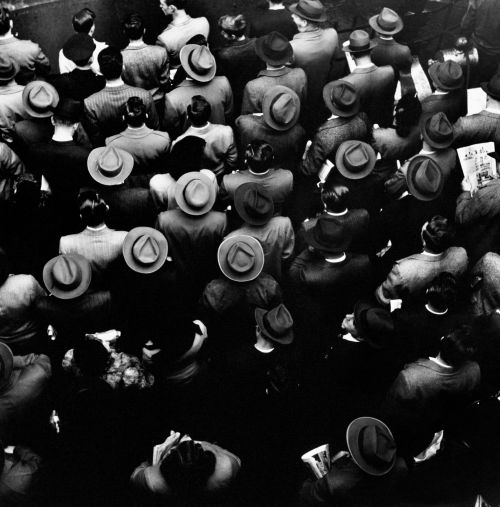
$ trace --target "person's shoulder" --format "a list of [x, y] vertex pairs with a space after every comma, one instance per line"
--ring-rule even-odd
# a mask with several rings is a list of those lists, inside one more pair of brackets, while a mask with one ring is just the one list
[[149, 135], [160, 139], [164, 141], [170, 142], [171, 140], [169, 134], [166, 132], [155, 130], [153, 130]]
[[125, 138], [124, 133], [122, 132], [120, 133], [106, 138], [105, 143], [107, 145], [111, 144], [114, 142]]
[[237, 116], [239, 117], [235, 120], [235, 125], [239, 128], [249, 128], [261, 122], [261, 116], [257, 116], [253, 114], [244, 114], [244, 115]]
[[22, 39], [16, 38], [16, 42], [20, 48], [21, 46], [23, 50], [28, 51], [36, 52], [37, 53], [41, 51], [40, 45], [35, 42], [28, 39]]
[[270, 174], [273, 178], [283, 182], [286, 182], [293, 181], [293, 174], [291, 170], [280, 168], [278, 168], [273, 170]]

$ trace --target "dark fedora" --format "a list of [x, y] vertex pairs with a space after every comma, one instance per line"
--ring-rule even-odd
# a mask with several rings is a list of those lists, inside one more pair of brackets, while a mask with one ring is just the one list
[[369, 35], [366, 31], [362, 30], [355, 30], [350, 34], [349, 39], [349, 43], [347, 46], [343, 46], [342, 50], [345, 52], [356, 53], [372, 50], [377, 44], [370, 39]]
[[341, 80], [338, 80], [327, 83], [323, 89], [323, 98], [326, 105], [331, 112], [336, 115], [342, 117], [351, 117], [358, 113], [360, 108], [360, 100], [356, 88], [349, 82]]
[[161, 268], [167, 259], [168, 251], [168, 244], [164, 235], [159, 231], [150, 227], [137, 227], [128, 232], [123, 243], [122, 252], [126, 264], [133, 270], [139, 273], [147, 274], [152, 273]]
[[0, 55], [0, 82], [8, 82], [12, 80], [19, 73], [20, 67], [18, 63], [14, 60], [8, 56], [4, 55]]
[[43, 271], [43, 280], [47, 289], [51, 294], [60, 299], [72, 299], [84, 294], [90, 285], [92, 274], [91, 266], [88, 260], [84, 257], [78, 254], [62, 254], [48, 261], [45, 265]]
[[323, 22], [327, 20], [326, 11], [324, 5], [320, 1], [316, 0], [298, 0], [300, 1], [289, 6], [289, 10], [293, 13], [302, 18], [309, 21], [318, 22]]
[[208, 213], [213, 207], [216, 197], [216, 191], [212, 182], [207, 175], [197, 171], [184, 174], [176, 181], [175, 198], [180, 209], [189, 215], [198, 216]]
[[93, 53], [96, 47], [94, 40], [88, 34], [82, 33], [76, 33], [69, 38], [62, 47], [63, 54], [66, 58], [74, 62], [85, 62], [89, 60]]
[[435, 149], [445, 149], [451, 146], [454, 140], [454, 131], [452, 125], [444, 112], [437, 112], [439, 113], [424, 115], [421, 120], [420, 125], [421, 134], [428, 145]]
[[283, 303], [269, 311], [261, 308], [255, 308], [255, 320], [260, 329], [261, 334], [266, 338], [272, 341], [283, 345], [287, 345], [293, 342], [294, 337], [293, 328], [293, 319], [290, 313]]
[[238, 235], [227, 238], [223, 241], [219, 247], [218, 252], [218, 263], [222, 272], [228, 279], [238, 282], [245, 282], [253, 280], [258, 277], [262, 271], [264, 263], [264, 253], [261, 245], [259, 241], [251, 236], [243, 235]]
[[480, 86], [489, 96], [496, 100], [500, 101], [500, 72], [498, 72], [493, 76], [492, 76], [488, 82], [482, 82]]
[[437, 88], [446, 91], [451, 91], [459, 89], [463, 86], [464, 80], [463, 72], [461, 66], [456, 62], [449, 60], [442, 62], [435, 62], [428, 68], [429, 75]]
[[354, 308], [354, 323], [360, 337], [364, 341], [374, 348], [379, 349], [383, 349], [389, 347], [393, 341], [394, 337], [394, 323], [392, 318], [390, 312], [385, 309], [375, 306], [369, 302], [359, 301]]
[[131, 154], [121, 149], [110, 146], [96, 148], [91, 151], [87, 160], [87, 166], [90, 174], [94, 180], [103, 185], [109, 186], [122, 184], [131, 173], [134, 165], [134, 160]]
[[215, 77], [216, 71], [216, 62], [214, 57], [208, 48], [209, 47], [193, 44], [188, 44], [181, 49], [179, 54], [180, 62], [187, 75], [196, 81], [201, 82], [209, 82]]
[[375, 166], [376, 160], [376, 154], [373, 148], [366, 143], [361, 141], [352, 140], [343, 142], [338, 149], [335, 158], [336, 167], [343, 176], [349, 179], [360, 179], [365, 177], [370, 174]]
[[80, 121], [83, 114], [83, 105], [81, 101], [77, 101], [69, 98], [64, 97], [60, 97], [60, 99], [56, 106], [52, 108], [52, 111], [55, 116], [77, 123]]
[[30, 116], [37, 118], [42, 118], [52, 116], [53, 112], [53, 108], [57, 106], [59, 102], [59, 95], [56, 89], [50, 84], [44, 81], [32, 81], [25, 86], [22, 93], [23, 104]]
[[283, 65], [291, 61], [293, 54], [293, 49], [287, 38], [279, 32], [274, 31], [257, 39], [255, 50], [258, 56], [265, 62], [274, 66]]
[[399, 33], [403, 28], [403, 22], [400, 16], [393, 10], [384, 6], [381, 11], [378, 15], [373, 16], [369, 19], [369, 23], [372, 28], [378, 33], [385, 35], [393, 35]]
[[234, 196], [234, 202], [237, 213], [246, 223], [257, 226], [266, 224], [273, 217], [274, 211], [274, 204], [270, 192], [261, 185], [257, 183], [246, 183], [239, 186], [236, 190]]
[[279, 131], [285, 131], [291, 129], [297, 122], [300, 116], [300, 100], [297, 94], [289, 88], [284, 86], [278, 85], [267, 91], [263, 97], [262, 106], [263, 117], [266, 124], [273, 129]]
[[304, 238], [307, 244], [319, 251], [324, 253], [339, 254], [344, 253], [349, 246], [351, 241], [351, 236], [348, 231], [340, 221], [330, 216], [320, 215], [315, 225], [304, 232]]
[[397, 457], [397, 452], [395, 440], [390, 430], [385, 423], [377, 419], [370, 417], [361, 417], [352, 421], [349, 425], [346, 432], [346, 439], [349, 452], [354, 462], [358, 465], [360, 469], [370, 475], [377, 476], [382, 476], [391, 471], [395, 464]]
[[411, 159], [407, 169], [406, 178], [409, 191], [417, 199], [423, 201], [430, 201], [435, 199], [441, 194], [444, 184], [444, 176], [438, 164], [432, 158], [422, 155], [417, 155]]
[[14, 357], [12, 351], [9, 346], [1, 342], [0, 343], [0, 391], [9, 385], [12, 375], [14, 367]]

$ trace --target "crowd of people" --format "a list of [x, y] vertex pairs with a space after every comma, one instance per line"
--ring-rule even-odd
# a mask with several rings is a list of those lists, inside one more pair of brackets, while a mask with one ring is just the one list
[[[433, 94], [420, 97], [412, 77], [413, 56], [410, 47], [395, 40], [404, 27], [401, 15], [386, 6], [368, 20], [370, 28], [354, 30], [342, 46], [320, 0], [301, 0], [290, 5], [274, 0], [251, 16], [228, 14], [217, 20], [223, 46], [212, 49], [209, 21], [188, 15], [186, 0], [159, 0], [167, 25], [153, 46], [144, 42], [145, 22], [140, 12], [129, 13], [121, 22], [129, 44], [122, 49], [93, 39], [97, 15], [87, 7], [73, 15], [74, 34], [61, 47], [58, 62], [49, 62], [38, 43], [16, 37], [13, 12], [0, 6], [0, 505], [53, 506], [353, 506], [480, 505], [498, 503], [500, 351], [500, 179], [489, 178], [476, 188], [463, 174], [456, 149], [490, 141], [497, 148], [483, 157], [500, 164], [500, 43], [495, 0], [470, 0], [461, 28], [480, 49], [479, 73], [487, 97], [485, 110], [468, 116], [465, 70], [455, 61], [434, 62], [428, 69]], [[300, 456], [326, 442], [330, 453], [321, 473], [313, 476]]]

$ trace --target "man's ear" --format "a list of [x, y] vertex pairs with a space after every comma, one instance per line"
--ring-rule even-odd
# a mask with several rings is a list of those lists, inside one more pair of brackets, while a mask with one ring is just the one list
[[54, 127], [55, 125], [54, 117], [52, 116], [50, 117], [51, 123]]

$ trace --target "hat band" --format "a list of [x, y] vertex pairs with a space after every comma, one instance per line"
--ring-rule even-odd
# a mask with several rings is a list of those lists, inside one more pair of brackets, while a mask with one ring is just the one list
[[196, 64], [193, 61], [192, 57], [195, 50], [192, 50], [188, 57], [188, 63], [190, 67], [196, 71], [196, 73], [203, 75], [207, 74], [211, 71], [213, 67], [208, 68], [201, 68]]
[[270, 324], [269, 321], [267, 313], [262, 320], [262, 323], [265, 331], [271, 335], [279, 338], [285, 336], [289, 331], [289, 329], [279, 330], [274, 329]]
[[300, 1], [296, 7], [296, 11], [303, 15], [306, 18], [311, 17], [309, 18], [314, 18], [319, 19], [317, 18], [321, 17], [322, 13], [321, 11], [317, 11], [316, 13], [312, 13], [308, 12], [301, 6]]
[[360, 45], [356, 45], [351, 42], [349, 45], [349, 49], [351, 50], [362, 51], [370, 48], [370, 42], [369, 40], [366, 44]]
[[271, 103], [269, 107], [269, 113], [274, 122], [281, 125], [285, 126], [289, 124], [293, 119], [295, 115], [293, 115], [289, 121], [285, 121], [282, 119], [276, 118], [275, 114], [274, 113], [273, 108], [277, 101], [281, 98], [282, 94], [281, 94], [275, 97], [271, 102]]

